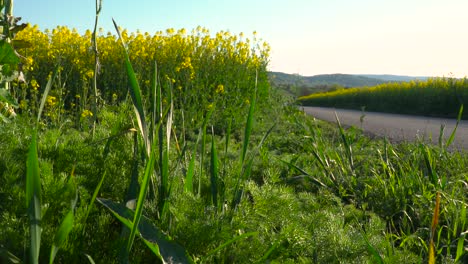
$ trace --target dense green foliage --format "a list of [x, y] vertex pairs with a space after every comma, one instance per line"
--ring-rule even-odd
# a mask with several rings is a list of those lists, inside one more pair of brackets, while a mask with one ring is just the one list
[[[202, 187], [200, 195], [184, 191], [184, 177], [189, 161], [175, 153], [171, 154], [171, 194], [167, 216], [158, 218], [158, 201], [149, 199], [145, 206], [145, 216], [186, 249], [195, 261], [249, 263], [259, 260], [275, 260], [279, 262], [357, 263], [374, 262], [374, 257], [367, 248], [366, 239], [385, 261], [391, 263], [415, 263], [426, 257], [435, 194], [438, 189], [443, 193], [437, 240], [439, 260], [456, 259], [457, 243], [466, 239], [460, 234], [467, 230], [466, 211], [467, 199], [466, 192], [468, 157], [461, 153], [449, 153], [435, 147], [426, 146], [432, 154], [430, 162], [443, 184], [443, 188], [432, 182], [424, 158], [426, 149], [416, 144], [391, 145], [387, 142], [369, 140], [354, 128], [344, 132], [352, 152], [346, 151], [339, 130], [318, 121], [313, 121], [291, 108], [260, 110], [253, 132], [252, 144], [256, 145], [272, 122], [269, 116], [279, 117], [279, 126], [274, 128], [251, 167], [250, 178], [243, 186], [246, 196], [234, 211], [230, 203], [218, 210], [212, 206], [210, 186], [210, 162], [207, 158], [203, 164]], [[133, 167], [133, 133], [127, 129], [133, 126], [128, 117], [131, 113], [131, 106], [124, 104], [119, 107], [108, 107], [100, 111], [99, 117], [102, 122], [97, 128], [94, 138], [89, 132], [76, 130], [69, 123], [57, 128], [41, 127], [38, 142], [44, 206], [42, 248], [47, 249], [52, 245], [54, 233], [68, 208], [68, 197], [73, 197], [66, 184], [71, 176], [76, 182], [80, 196], [75, 215], [75, 225], [65, 245], [56, 257], [58, 262], [79, 263], [86, 261], [85, 253], [97, 260], [112, 263], [118, 259], [119, 249], [122, 245], [119, 222], [100, 206], [94, 208], [85, 223], [85, 212], [93, 192], [103, 173], [112, 176], [105, 179], [99, 196], [123, 202], [130, 184]], [[28, 226], [24, 204], [25, 167], [30, 125], [27, 117], [21, 117], [1, 128], [1, 183], [2, 207], [0, 237], [0, 245], [17, 256], [23, 256]], [[225, 160], [219, 168], [225, 199], [229, 201], [237, 178], [239, 157], [242, 144], [233, 138], [224, 151], [224, 137], [215, 137], [214, 145], [218, 148], [219, 161]], [[152, 263], [156, 260], [137, 239], [131, 259], [136, 263]], [[209, 253], [230, 239], [251, 232], [258, 232], [251, 236], [239, 239], [213, 254]], [[48, 256], [41, 251], [41, 262], [45, 262]], [[196, 165], [195, 174], [201, 173]], [[103, 157], [107, 147], [109, 155]]]
[[0, 124], [0, 262], [65, 263], [129, 263], [420, 263], [432, 258], [449, 263], [467, 261], [467, 217], [468, 155], [462, 152], [448, 153], [444, 145], [437, 147], [417, 142], [394, 145], [386, 141], [369, 139], [355, 128], [343, 129], [316, 120], [299, 111], [288, 98], [274, 90], [270, 91], [266, 78], [268, 44], [261, 48], [222, 31], [214, 38], [200, 28], [188, 37], [184, 31], [167, 30], [167, 35], [130, 34], [117, 30], [119, 36], [100, 36], [102, 71], [98, 87], [101, 92], [98, 106], [90, 92], [93, 63], [84, 43], [92, 37], [89, 31], [83, 36], [62, 26], [51, 33], [29, 28], [22, 37], [37, 36], [37, 46], [27, 50], [24, 67], [28, 82], [8, 81], [10, 96], [19, 102], [18, 115]]
[[[371, 111], [406, 114], [421, 115], [456, 118], [461, 104], [468, 105], [468, 81], [466, 78], [462, 79], [446, 78], [437, 78], [424, 81], [415, 81], [403, 83], [387, 83], [372, 87], [345, 89], [330, 92], [313, 94], [299, 98], [299, 102], [304, 105], [311, 106], [320, 106], [355, 109], [360, 111], [364, 106], [366, 110]], [[468, 119], [468, 112], [463, 112], [463, 119]]]

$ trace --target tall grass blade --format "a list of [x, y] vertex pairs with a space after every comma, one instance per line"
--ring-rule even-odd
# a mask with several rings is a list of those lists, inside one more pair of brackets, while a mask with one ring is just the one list
[[26, 206], [28, 209], [28, 213], [30, 221], [30, 232], [31, 240], [30, 238], [31, 262], [34, 263], [38, 263], [41, 239], [41, 188], [39, 170], [39, 164], [37, 150], [37, 131], [36, 128], [33, 132], [32, 142], [30, 144], [27, 159], [27, 167], [26, 190]]
[[276, 250], [279, 245], [279, 242], [275, 242], [259, 260], [255, 261], [255, 263], [265, 263], [268, 259], [271, 254]]
[[114, 25], [124, 50], [125, 62], [126, 69], [130, 84], [131, 87], [130, 92], [139, 127], [143, 138], [148, 156], [150, 151], [150, 145], [147, 128], [143, 104], [141, 94], [141, 90], [132, 65], [129, 58], [128, 52], [126, 48], [126, 44], [125, 44], [115, 20], [113, 20]]
[[57, 72], [57, 68], [49, 79], [47, 83], [41, 100], [39, 109], [37, 119], [37, 123], [39, 123], [40, 119], [45, 103], [47, 99], [48, 94], [52, 86], [52, 83], [55, 78]]
[[461, 235], [458, 239], [456, 255], [455, 262], [459, 262], [458, 261], [463, 255], [467, 250], [464, 249], [465, 235]]
[[193, 193], [193, 180], [195, 164], [196, 155], [196, 151], [195, 149], [190, 160], [186, 176], [184, 187], [185, 192]]
[[[303, 174], [299, 177], [306, 177], [312, 181], [312, 182], [320, 187], [327, 187], [327, 186], [317, 179], [313, 177], [308, 173], [291, 162], [286, 161], [281, 159], [277, 159], [284, 163], [290, 167], [291, 167], [297, 170]], [[295, 177], [296, 180], [298, 176]]]
[[215, 208], [218, 209], [218, 161], [219, 163], [216, 149], [215, 145], [214, 134], [213, 126], [212, 128], [212, 132], [211, 149], [211, 157], [210, 178], [211, 188], [212, 202]]
[[430, 179], [433, 185], [436, 186], [437, 186], [438, 182], [438, 176], [433, 167], [432, 155], [431, 152], [427, 146], [425, 146], [421, 145], [422, 151], [423, 151], [424, 159], [425, 163], [429, 173]]
[[460, 107], [456, 123], [455, 127], [450, 136], [446, 144], [446, 147], [449, 147], [452, 143], [454, 141], [455, 135], [461, 119], [463, 112], [463, 103]]
[[374, 258], [374, 263], [383, 264], [384, 264], [383, 258], [381, 256], [374, 246], [372, 246], [366, 236], [365, 240], [367, 245], [367, 248], [369, 252]]
[[104, 172], [100, 180], [93, 193], [92, 198], [91, 198], [88, 206], [87, 207], [87, 208], [84, 219], [82, 220], [83, 224], [83, 232], [84, 234], [85, 230], [87, 219], [94, 205], [94, 201], [95, 201], [103, 183], [105, 179], [106, 175], [107, 172]]
[[136, 233], [138, 225], [142, 215], [144, 203], [151, 175], [153, 172], [155, 160], [155, 156], [154, 152], [152, 152], [148, 161], [146, 165], [145, 171], [143, 179], [138, 198], [134, 217], [131, 230], [126, 249], [128, 255], [131, 250]]
[[190, 192], [193, 193], [193, 180], [195, 167], [195, 163], [196, 157], [197, 147], [201, 137], [201, 133], [200, 132], [195, 143], [193, 147], [192, 156], [190, 160], [189, 165], [187, 172], [185, 184], [184, 189], [186, 192]]
[[74, 220], [74, 216], [73, 207], [67, 214], [63, 220], [56, 234], [53, 246], [52, 246], [49, 263], [52, 264], [59, 249], [63, 244], [71, 231], [73, 227]]
[[159, 207], [161, 215], [163, 215], [166, 207], [166, 202], [168, 198], [170, 189], [169, 184], [169, 158], [170, 148], [171, 134], [173, 117], [173, 113], [172, 90], [167, 93], [169, 94], [168, 99], [170, 103], [169, 113], [168, 113], [166, 125], [166, 149], [160, 149], [160, 152], [163, 156], [162, 165], [161, 178], [159, 194], [160, 194], [159, 201], [160, 206]]
[[205, 256], [206, 257], [212, 255], [217, 252], [228, 246], [233, 243], [241, 239], [256, 235], [258, 235], [258, 232], [248, 232], [233, 238], [227, 241], [218, 247], [208, 252]]
[[257, 82], [258, 74], [256, 75], [255, 84], [255, 88], [252, 97], [247, 120], [244, 133], [244, 137], [242, 150], [241, 157], [241, 164], [244, 164], [245, 159], [249, 143], [250, 137], [252, 131], [254, 114], [256, 102], [257, 84]]
[[158, 121], [158, 113], [160, 113], [159, 109], [158, 108], [158, 95], [157, 97], [158, 91], [158, 74], [157, 63], [155, 60], [154, 67], [154, 71], [152, 80], [152, 84], [151, 86], [152, 88], [149, 94], [150, 94], [150, 99], [151, 105], [150, 109], [151, 115], [150, 131], [149, 136], [149, 140], [151, 144], [155, 141], [154, 140], [155, 128], [154, 130], [155, 125]]
[[227, 156], [228, 150], [230, 139], [231, 133], [232, 119], [230, 119], [228, 125], [225, 137], [225, 148], [224, 152], [223, 167], [223, 175], [227, 174], [226, 173], [226, 167], [228, 155]]
[[89, 263], [94, 264], [95, 264], [95, 262], [91, 256], [87, 254], [84, 254], [87, 258], [89, 262]]
[[23, 262], [17, 257], [9, 251], [5, 249], [0, 247], [0, 261], [1, 263], [5, 263], [18, 264]]
[[348, 138], [345, 133], [343, 128], [338, 117], [337, 113], [335, 111], [335, 117], [338, 125], [341, 138], [345, 147], [345, 149], [349, 163], [352, 170], [354, 167], [353, 157], [352, 148]]
[[443, 141], [445, 129], [445, 124], [441, 124], [440, 129], [438, 141], [439, 148], [443, 149], [444, 147], [444, 143]]
[[201, 193], [201, 185], [203, 173], [203, 168], [206, 140], [206, 128], [207, 124], [211, 117], [214, 107], [206, 114], [206, 115], [202, 125], [201, 131], [200, 131], [202, 136], [201, 140], [202, 140], [201, 144], [200, 163], [200, 173], [199, 177], [198, 194], [200, 197]]
[[254, 114], [256, 102], [257, 87], [258, 73], [256, 73], [255, 88], [251, 98], [251, 102], [245, 128], [244, 133], [243, 145], [241, 154], [240, 167], [241, 170], [234, 189], [234, 197], [232, 203], [233, 210], [241, 200], [244, 193], [240, 189], [241, 182], [244, 177], [245, 172], [249, 166], [244, 166], [247, 152], [248, 148], [253, 125]]
[[30, 257], [32, 263], [38, 263], [41, 239], [41, 219], [42, 215], [41, 208], [41, 190], [39, 164], [37, 146], [37, 128], [47, 97], [52, 85], [53, 79], [55, 78], [56, 70], [53, 75], [49, 79], [42, 97], [38, 113], [36, 126], [33, 130], [32, 140], [29, 146], [26, 168], [26, 206], [28, 209], [28, 213], [30, 221]]
[[[49, 263], [52, 264], [58, 251], [62, 246], [65, 242], [70, 232], [72, 231], [74, 223], [74, 213], [77, 201], [78, 201], [78, 193], [73, 179], [74, 178], [69, 178], [69, 182], [67, 184], [67, 189], [75, 194], [75, 198], [71, 200], [71, 207], [69, 211], [62, 221], [58, 230], [55, 236], [53, 245], [51, 249]], [[73, 177], [73, 170], [71, 176]]]
[[431, 264], [435, 264], [436, 262], [436, 251], [434, 243], [434, 239], [436, 232], [436, 227], [437, 229], [439, 215], [440, 209], [440, 194], [438, 191], [436, 194], [436, 203], [434, 209], [433, 217], [431, 227], [431, 232], [429, 250], [429, 259], [428, 263]]
[[129, 187], [125, 197], [125, 202], [130, 209], [135, 209], [134, 206], [135, 203], [132, 203], [133, 200], [134, 202], [137, 198], [139, 188], [138, 177], [139, 172], [138, 167], [139, 169], [140, 152], [138, 146], [138, 140], [137, 133], [133, 133], [133, 155], [132, 170]]
[[[193, 262], [183, 247], [171, 240], [161, 231], [150, 222], [146, 217], [142, 216], [136, 233], [142, 238], [145, 243], [152, 251], [155, 255], [160, 256], [162, 261], [166, 263], [193, 263]], [[134, 219], [134, 212], [126, 207], [120, 204], [107, 199], [97, 198], [98, 202], [110, 210], [113, 215], [126, 226], [130, 229], [133, 229], [133, 224], [130, 219]]]

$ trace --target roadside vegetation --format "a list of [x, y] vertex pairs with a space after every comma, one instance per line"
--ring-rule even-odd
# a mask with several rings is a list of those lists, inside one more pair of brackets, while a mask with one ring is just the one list
[[33, 26], [21, 27], [18, 34], [0, 42], [10, 48], [0, 51], [13, 58], [8, 64], [22, 69], [22, 77], [2, 78], [1, 102], [3, 119], [0, 126], [0, 263], [258, 263], [462, 263], [467, 260], [468, 155], [463, 152], [447, 152], [451, 139], [434, 146], [419, 142], [394, 145], [384, 139], [376, 140], [367, 137], [357, 128], [344, 129], [339, 125], [328, 124], [307, 116], [294, 106], [294, 100], [270, 88], [267, 78], [268, 45], [256, 38], [222, 32], [213, 35], [201, 27], [192, 31], [168, 29], [165, 33], [128, 33], [116, 25], [116, 34], [93, 32], [79, 33], [64, 27], [44, 32]]
[[[343, 89], [327, 92], [310, 94], [305, 96], [299, 97], [298, 102], [303, 105], [308, 106], [318, 106], [342, 108], [360, 110], [364, 108], [369, 111], [430, 116], [456, 118], [461, 105], [468, 105], [468, 82], [466, 78], [461, 79], [451, 78], [435, 78], [422, 81], [417, 81], [393, 83], [386, 83], [370, 87]], [[461, 117], [468, 120], [468, 112], [466, 110]]]

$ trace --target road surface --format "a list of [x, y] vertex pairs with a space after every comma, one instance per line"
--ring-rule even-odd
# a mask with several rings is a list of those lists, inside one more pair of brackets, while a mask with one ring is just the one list
[[[380, 137], [386, 137], [393, 142], [412, 141], [419, 139], [423, 139], [427, 141], [431, 140], [434, 144], [438, 144], [441, 124], [445, 125], [444, 139], [447, 140], [455, 127], [456, 119], [431, 118], [427, 117], [402, 115], [370, 112], [365, 112], [363, 117], [363, 112], [359, 111], [351, 110], [316, 107], [301, 107], [305, 113], [312, 115], [315, 118], [331, 122], [336, 122], [335, 113], [336, 112], [342, 125], [349, 126], [353, 126], [361, 128], [367, 133]], [[468, 121], [462, 120], [459, 125], [452, 146], [454, 148], [468, 150]]]

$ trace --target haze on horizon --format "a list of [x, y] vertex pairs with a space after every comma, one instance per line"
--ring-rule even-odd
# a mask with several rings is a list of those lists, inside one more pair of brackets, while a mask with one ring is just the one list
[[[209, 29], [213, 34], [221, 30], [228, 30], [235, 34], [244, 32], [248, 38], [254, 30], [258, 32], [258, 36], [269, 43], [272, 48], [269, 70], [299, 74], [304, 76], [339, 73], [348, 74], [390, 74], [416, 76], [446, 76], [463, 77], [468, 76], [468, 17], [465, 13], [468, 8], [468, 0], [357, 0], [353, 1], [341, 0], [291, 0], [286, 2], [274, 0], [229, 0], [225, 1], [205, 0], [196, 1], [184, 0], [164, 1], [138, 0], [130, 2], [122, 0], [104, 1], [99, 26], [106, 31], [114, 32], [111, 20], [112, 16], [122, 27], [134, 32], [138, 30], [151, 33], [169, 28], [185, 28], [190, 31], [200, 25]], [[52, 29], [58, 25], [62, 25], [77, 29], [81, 32], [93, 28], [95, 7], [95, 0], [75, 1], [63, 1], [55, 0], [33, 1], [15, 1], [14, 15], [22, 17], [22, 21], [37, 25], [42, 29]]]

